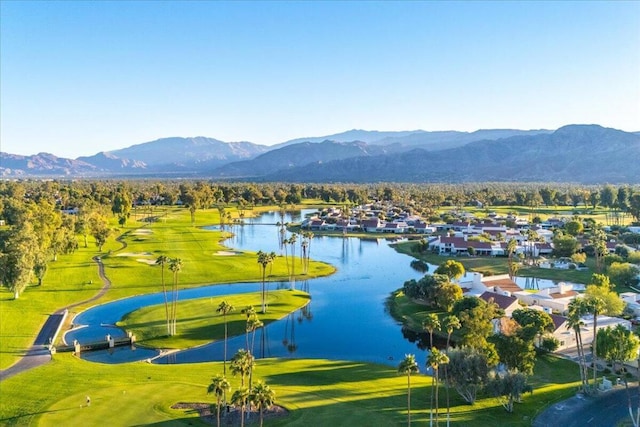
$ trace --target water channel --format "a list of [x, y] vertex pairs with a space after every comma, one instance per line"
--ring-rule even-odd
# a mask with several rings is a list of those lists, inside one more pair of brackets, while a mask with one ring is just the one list
[[[338, 272], [328, 277], [296, 282], [295, 287], [311, 293], [311, 301], [309, 305], [257, 331], [255, 353], [257, 357], [324, 358], [391, 364], [396, 366], [406, 353], [415, 353], [419, 362], [423, 365], [425, 355], [412, 335], [403, 333], [401, 326], [385, 310], [385, 299], [406, 280], [419, 278], [423, 275], [410, 268], [411, 258], [396, 252], [384, 238], [351, 238], [315, 236], [310, 245], [310, 258], [333, 264]], [[125, 314], [144, 306], [163, 303], [162, 293], [157, 293], [126, 298], [91, 308], [79, 314], [74, 320], [76, 327], [66, 334], [65, 341], [91, 342], [102, 339], [108, 334], [117, 338], [125, 335], [124, 331], [114, 326]], [[223, 340], [210, 344], [158, 357], [157, 351], [136, 346], [82, 353], [81, 358], [104, 363], [120, 363], [153, 358], [153, 363], [187, 363], [223, 360]], [[299, 222], [308, 211], [288, 212], [283, 219], [279, 213], [266, 213], [242, 226], [234, 227], [234, 236], [224, 243], [235, 250], [262, 251], [280, 253], [277, 222]], [[239, 283], [228, 285], [213, 285], [180, 291], [180, 300], [229, 294], [259, 291], [261, 283]], [[243, 335], [228, 340], [229, 355], [245, 345]], [[288, 288], [290, 283], [270, 283], [270, 288]], [[551, 286], [552, 282], [541, 281], [540, 288]], [[258, 266], [255, 274], [259, 276]]]

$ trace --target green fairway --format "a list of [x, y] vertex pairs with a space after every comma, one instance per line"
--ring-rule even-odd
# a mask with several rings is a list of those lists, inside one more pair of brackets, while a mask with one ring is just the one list
[[177, 309], [177, 336], [167, 337], [165, 310], [164, 304], [145, 307], [128, 314], [117, 325], [134, 333], [138, 343], [150, 347], [170, 349], [182, 349], [196, 346], [223, 339], [224, 335], [224, 316], [215, 312], [218, 306], [224, 299], [236, 309], [226, 317], [229, 337], [244, 334], [246, 330], [246, 315], [241, 311], [248, 306], [253, 306], [258, 313], [259, 319], [266, 325], [285, 316], [308, 303], [311, 299], [306, 292], [288, 290], [277, 290], [268, 293], [268, 310], [266, 314], [260, 313], [261, 301], [261, 293], [252, 293], [210, 298], [202, 298], [179, 302]]
[[[205, 392], [211, 378], [222, 371], [222, 363], [206, 363], [175, 365], [154, 365], [142, 362], [112, 365], [87, 362], [66, 354], [58, 354], [53, 362], [0, 383], [0, 424], [7, 425], [37, 424], [46, 426], [75, 425], [102, 425], [125, 426], [161, 423], [165, 425], [201, 425], [192, 411], [170, 409], [177, 402], [214, 402], [215, 398]], [[345, 361], [265, 359], [257, 361], [253, 380], [263, 379], [277, 392], [277, 402], [291, 412], [285, 419], [270, 420], [266, 425], [277, 426], [339, 425], [344, 426], [381, 426], [402, 425], [406, 423], [406, 377], [397, 374], [394, 367]], [[461, 426], [528, 426], [535, 415], [547, 405], [574, 394], [578, 379], [577, 365], [557, 358], [544, 356], [538, 360], [533, 378], [534, 394], [524, 396], [523, 403], [517, 405], [513, 414], [507, 414], [494, 397], [481, 397], [473, 407], [465, 404], [455, 391], [451, 391], [451, 424]], [[420, 374], [412, 377], [412, 419], [417, 425], [429, 423], [429, 402], [431, 377]], [[445, 412], [444, 388], [440, 388], [441, 414]], [[239, 384], [240, 378], [230, 377], [234, 390]], [[420, 369], [424, 372], [424, 355], [419, 356]], [[91, 406], [86, 408], [86, 395], [91, 397]]]

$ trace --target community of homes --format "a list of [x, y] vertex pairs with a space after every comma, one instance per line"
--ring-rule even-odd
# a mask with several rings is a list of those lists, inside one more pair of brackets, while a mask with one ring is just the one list
[[[556, 286], [539, 290], [534, 292], [520, 288], [508, 275], [500, 275], [484, 277], [481, 273], [469, 273], [458, 282], [466, 296], [476, 296], [488, 302], [491, 301], [504, 311], [504, 316], [510, 318], [515, 310], [526, 307], [547, 312], [553, 320], [554, 328], [552, 334], [559, 342], [558, 351], [573, 349], [577, 346], [574, 330], [568, 327], [566, 316], [569, 304], [573, 299], [582, 297], [571, 284], [560, 283]], [[620, 318], [600, 315], [597, 320], [597, 330], [619, 324], [630, 330], [632, 326], [630, 321]], [[589, 345], [593, 340], [593, 316], [586, 316], [581, 327], [581, 335], [584, 345]], [[620, 295], [626, 301], [628, 307], [636, 310], [640, 314], [639, 294], [630, 292]], [[494, 332], [499, 333], [503, 322], [497, 318], [494, 322]]]

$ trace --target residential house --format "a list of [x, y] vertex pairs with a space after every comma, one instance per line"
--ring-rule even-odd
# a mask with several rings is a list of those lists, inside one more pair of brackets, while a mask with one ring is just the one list
[[519, 308], [518, 298], [511, 296], [488, 291], [481, 294], [479, 298], [487, 302], [492, 302], [496, 303], [498, 307], [504, 311], [506, 317], [512, 317], [512, 312]]
[[537, 306], [541, 307], [547, 311], [551, 311], [557, 313], [565, 314], [568, 309], [569, 303], [579, 295], [578, 291], [573, 290], [573, 285], [562, 282], [557, 286], [543, 289], [535, 293], [519, 291], [512, 294], [523, 304], [529, 306]]

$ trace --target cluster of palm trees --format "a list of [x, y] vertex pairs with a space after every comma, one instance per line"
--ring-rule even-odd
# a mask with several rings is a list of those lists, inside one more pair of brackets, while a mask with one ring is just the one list
[[[278, 230], [279, 246], [285, 257], [285, 261], [292, 288], [295, 286], [295, 261], [296, 243], [300, 242], [300, 248], [301, 256], [300, 260], [302, 268], [302, 274], [307, 274], [309, 270], [311, 241], [314, 235], [311, 231], [303, 231], [300, 236], [296, 233], [292, 233], [287, 239], [286, 234], [286, 228], [289, 224], [279, 222], [275, 225], [279, 226]], [[291, 259], [291, 265], [289, 262], [289, 256], [288, 247], [290, 247]], [[301, 235], [302, 239], [298, 240]]]
[[[435, 347], [432, 347], [427, 358], [426, 366], [432, 370], [431, 402], [430, 425], [433, 425], [434, 421], [437, 427], [439, 420], [439, 378], [440, 366], [446, 366], [449, 362], [449, 358], [446, 353], [439, 350]], [[419, 372], [419, 368], [417, 363], [413, 354], [407, 354], [398, 367], [398, 372], [407, 376], [407, 415], [408, 425], [411, 425], [411, 408], [410, 404], [411, 400], [411, 375]], [[448, 394], [447, 396], [447, 412], [449, 410]]]
[[[170, 258], [164, 255], [160, 255], [156, 260], [155, 264], [161, 266], [161, 279], [163, 291], [166, 319], [167, 335], [172, 336], [176, 335], [177, 331], [177, 315], [178, 289], [178, 274], [182, 269], [183, 263], [180, 258]], [[164, 273], [165, 265], [173, 273], [173, 282], [171, 290], [171, 303], [169, 306], [169, 298], [165, 282]]]
[[[263, 419], [264, 411], [270, 409], [275, 402], [275, 392], [267, 385], [263, 382], [259, 381], [254, 385], [245, 386], [245, 379], [250, 376], [255, 365], [255, 359], [249, 350], [240, 349], [234, 356], [231, 361], [231, 370], [234, 376], [240, 375], [241, 379], [240, 387], [231, 395], [231, 404], [240, 409], [240, 414], [241, 426], [244, 426], [245, 418], [245, 413], [253, 407], [259, 412], [260, 418], [260, 426], [263, 426]], [[226, 393], [231, 390], [231, 386], [225, 375], [218, 374], [213, 378], [211, 383], [208, 387], [208, 393], [216, 395], [217, 421], [217, 425], [220, 426], [220, 412], [223, 402], [226, 406]]]
[[[234, 376], [241, 375], [241, 386], [232, 394], [231, 403], [241, 409], [241, 425], [244, 426], [244, 417], [247, 407], [254, 407], [260, 412], [260, 425], [262, 425], [264, 409], [268, 409], [274, 404], [275, 394], [265, 383], [259, 382], [253, 387], [252, 382], [252, 374], [255, 361], [252, 351], [255, 340], [255, 333], [257, 329], [264, 326], [263, 322], [259, 320], [257, 313], [253, 306], [248, 306], [240, 311], [246, 316], [246, 326], [245, 331], [246, 349], [239, 349], [230, 361], [230, 370]], [[235, 307], [223, 299], [215, 310], [224, 317], [224, 345], [223, 374], [214, 377], [207, 392], [216, 394], [217, 402], [217, 415], [218, 427], [220, 424], [220, 409], [222, 401], [226, 402], [226, 394], [231, 388], [226, 376], [227, 349], [228, 331], [227, 315], [235, 311]], [[253, 333], [251, 347], [249, 343], [249, 333]], [[250, 385], [245, 387], [245, 380], [248, 376]]]

